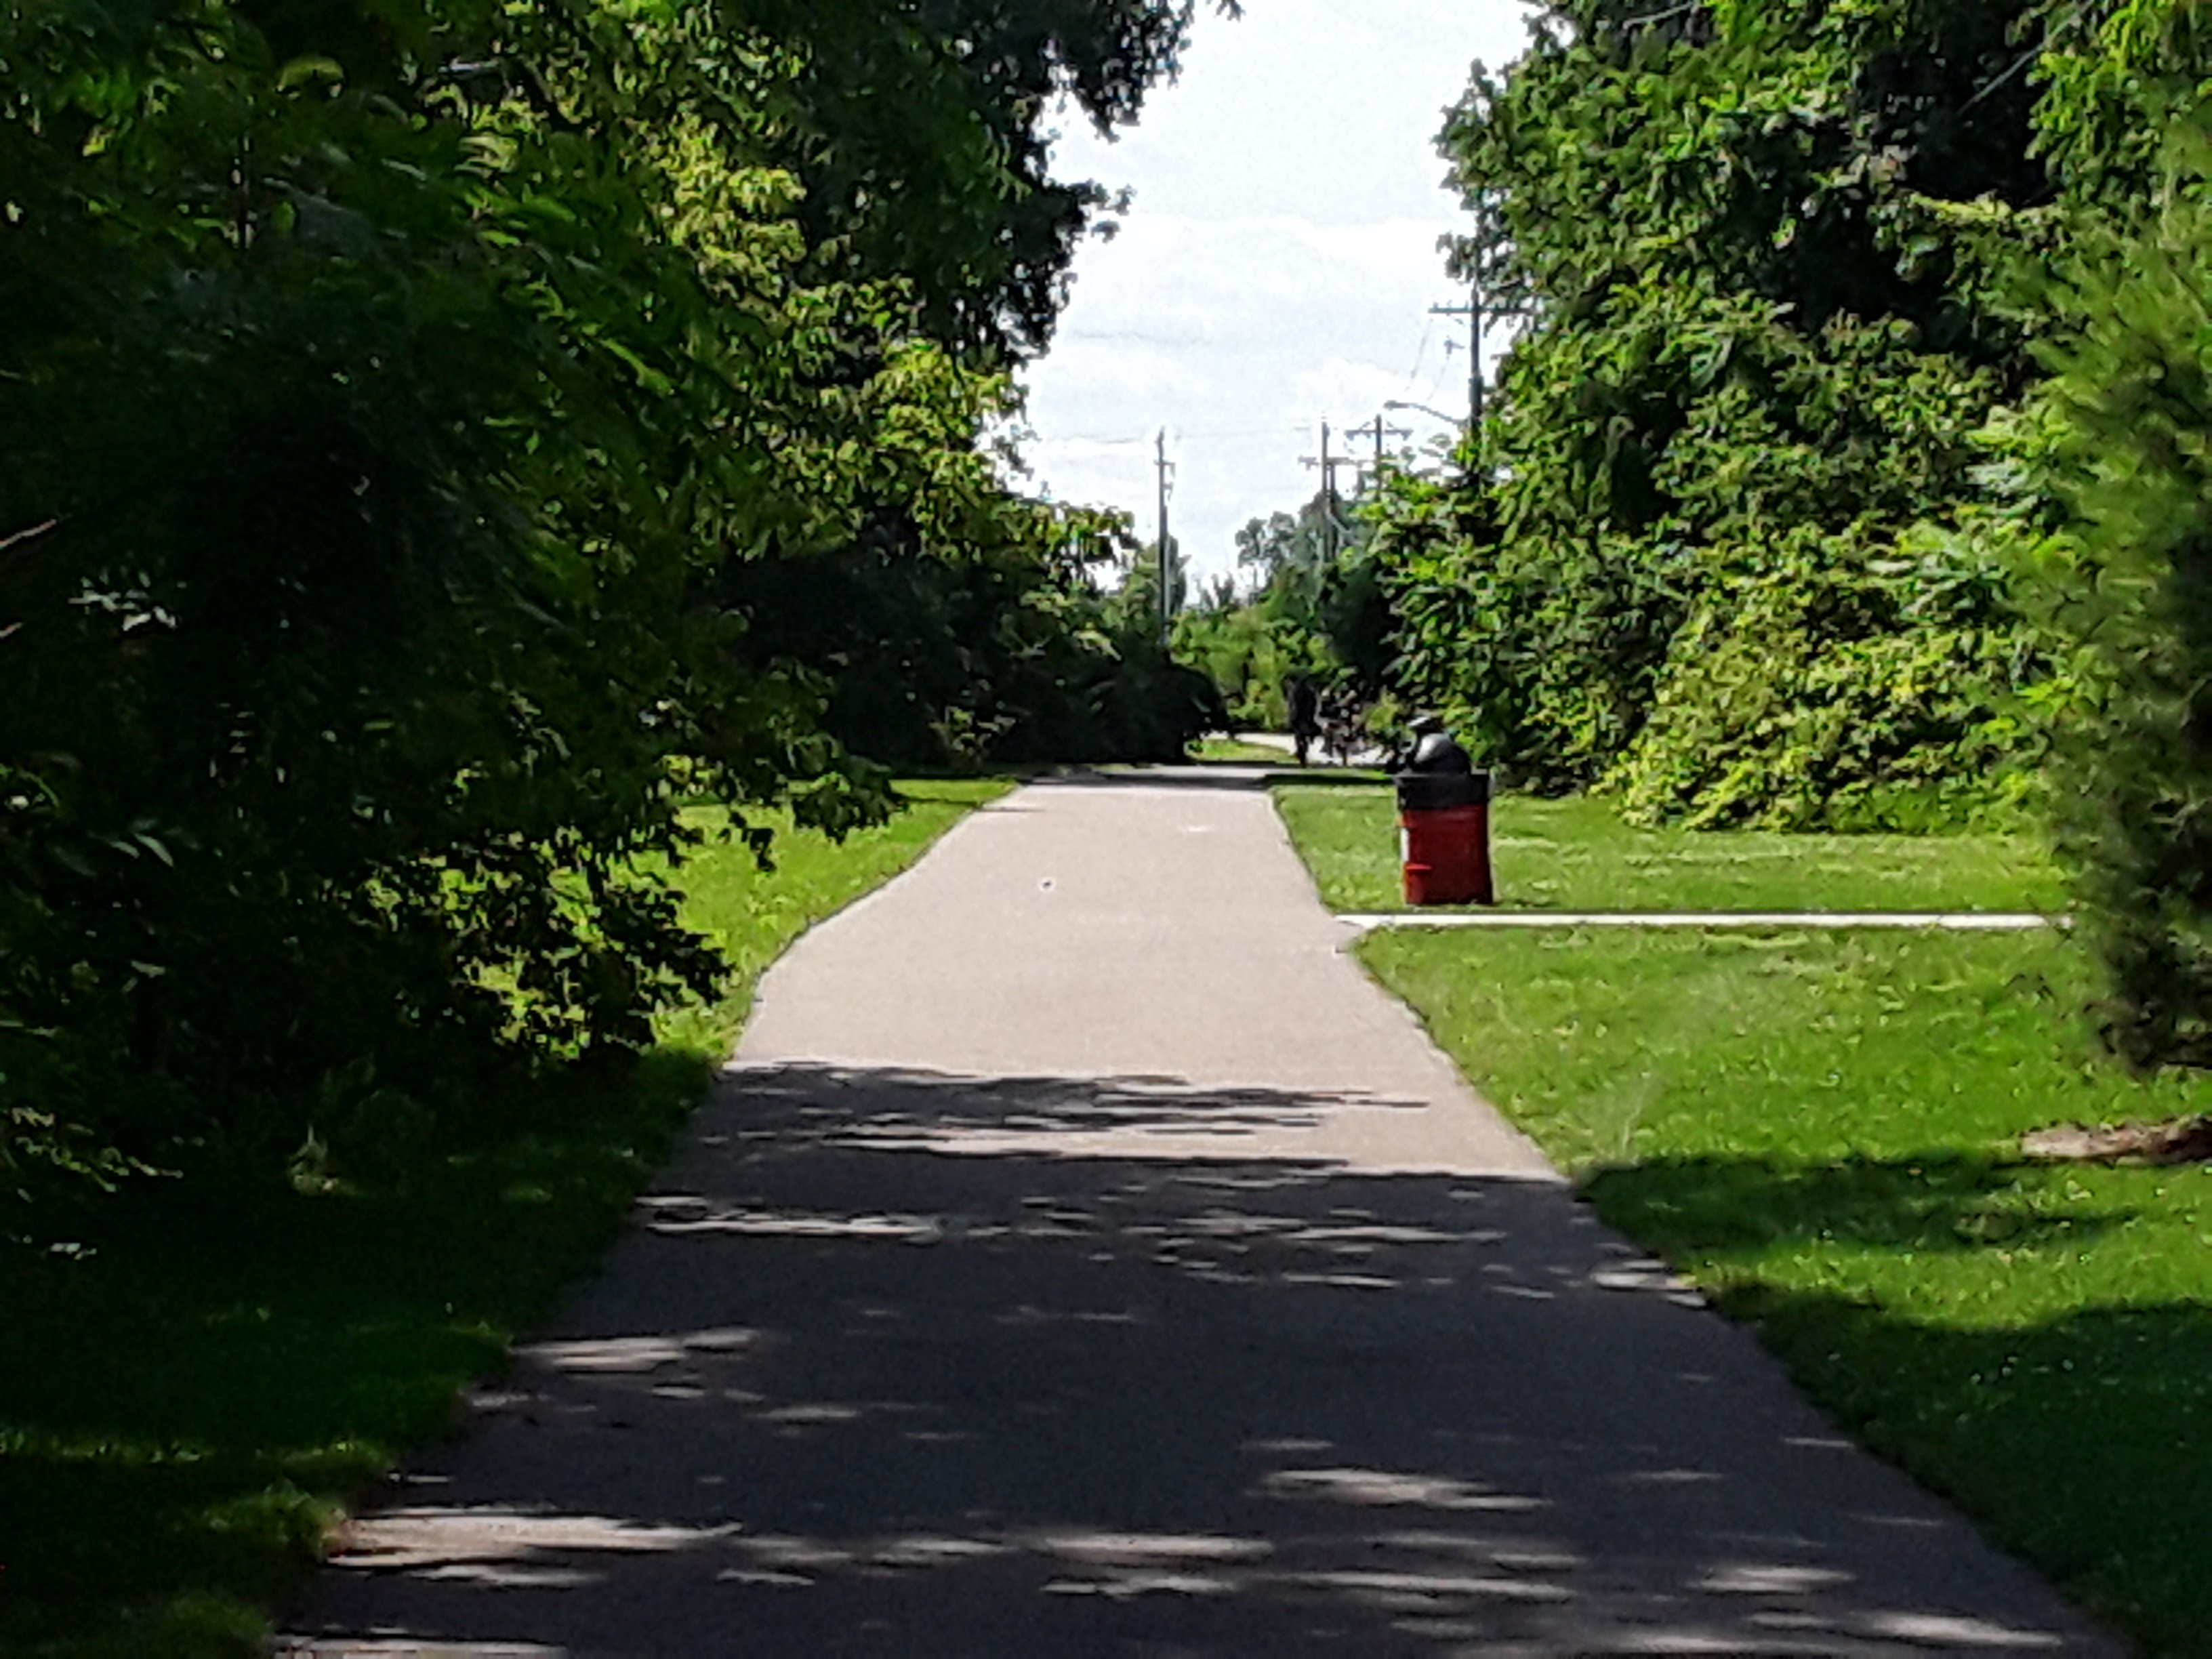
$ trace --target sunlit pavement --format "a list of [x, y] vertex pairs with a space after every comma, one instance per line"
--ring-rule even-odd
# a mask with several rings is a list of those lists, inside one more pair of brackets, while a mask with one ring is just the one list
[[1934, 1500], [1837, 1436], [1753, 1344], [1594, 1219], [1346, 957], [1254, 779], [1212, 768], [1034, 785], [963, 823], [912, 873], [811, 934], [772, 973], [739, 1055], [600, 1279], [481, 1398], [469, 1433], [425, 1456], [364, 1521], [295, 1621], [290, 1651], [330, 1656], [1204, 1656], [1671, 1653], [2116, 1653], [2121, 1651]]

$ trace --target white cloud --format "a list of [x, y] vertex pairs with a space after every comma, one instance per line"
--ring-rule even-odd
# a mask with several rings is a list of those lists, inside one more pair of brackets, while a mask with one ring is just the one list
[[[1127, 508], [1149, 536], [1153, 517], [1152, 434], [1165, 427], [1176, 472], [1172, 524], [1203, 573], [1231, 567], [1234, 531], [1249, 518], [1293, 507], [1317, 488], [1317, 473], [1298, 461], [1315, 453], [1322, 420], [1340, 428], [1370, 420], [1393, 398], [1456, 410], [1465, 403], [1466, 358], [1444, 348], [1465, 338], [1465, 324], [1428, 309], [1462, 301], [1436, 244], [1463, 222], [1433, 145], [1443, 110], [1462, 93], [1473, 59], [1502, 64], [1526, 41], [1518, 0], [1264, 0], [1234, 24], [1203, 15], [1182, 82], [1156, 93], [1139, 126], [1115, 144], [1072, 130], [1056, 151], [1060, 172], [1133, 188], [1135, 206], [1117, 236], [1085, 247], [1053, 351], [1025, 374], [1034, 438], [1022, 447], [1039, 482], [1060, 497]], [[1433, 418], [1392, 416], [1423, 438], [1439, 429]]]
[[1055, 349], [1054, 389], [1071, 392], [1088, 403], [1115, 408], [1143, 404], [1168, 404], [1207, 396], [1212, 390], [1205, 353], [1191, 351], [1164, 337], [1132, 330], [1068, 340]]
[[1230, 568], [1235, 530], [1251, 517], [1295, 507], [1318, 486], [1318, 470], [1300, 466], [1300, 456], [1315, 456], [1322, 421], [1341, 428], [1371, 419], [1390, 398], [1457, 404], [1463, 396], [1464, 359], [1448, 357], [1443, 342], [1464, 331], [1459, 322], [1430, 315], [1429, 305], [1456, 299], [1435, 249], [1438, 221], [1321, 225], [1285, 216], [1212, 221], [1164, 217], [1085, 270], [1053, 354], [1030, 374], [1030, 422], [1038, 434], [1024, 450], [1036, 474], [1062, 500], [1097, 500], [1133, 511], [1150, 534], [1156, 488], [1146, 439], [1164, 426], [1177, 469], [1173, 515], [1179, 538], [1206, 572]]

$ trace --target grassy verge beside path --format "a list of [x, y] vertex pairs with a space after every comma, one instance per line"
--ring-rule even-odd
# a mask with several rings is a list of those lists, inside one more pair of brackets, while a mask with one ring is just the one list
[[[1936, 836], [1829, 836], [1638, 830], [1625, 825], [1605, 803], [1582, 798], [1548, 799], [1509, 795], [1492, 805], [1492, 847], [1500, 906], [1506, 908], [1604, 911], [1665, 910], [2057, 911], [2065, 902], [2062, 881], [2044, 848], [2030, 836], [1983, 834]], [[1307, 786], [1287, 781], [1274, 787], [1275, 800], [1329, 908], [1340, 911], [1370, 912], [1403, 909], [1394, 798], [1388, 786]]]
[[1231, 737], [1206, 737], [1190, 745], [1189, 758], [1195, 763], [1253, 764], [1295, 769], [1295, 757], [1289, 750]]
[[[1810, 1395], [1853, 1432], [1960, 1503], [1986, 1530], [2155, 1654], [2210, 1652], [2212, 1480], [2212, 1170], [2033, 1166], [2015, 1154], [2021, 1132], [2053, 1122], [2156, 1118], [2212, 1108], [2212, 1085], [2173, 1077], [2142, 1083], [2099, 1060], [2082, 1012], [2094, 993], [2087, 956], [2063, 935], [1577, 929], [1529, 933], [1381, 930], [1358, 947], [1371, 972], [1415, 1009], [1475, 1085], [1572, 1174], [1604, 1218], [1665, 1256], [1766, 1340]], [[1501, 878], [1509, 901], [1580, 908], [2055, 908], [2057, 881], [2030, 846], [2002, 837], [1646, 836], [1609, 823], [1600, 803], [1506, 800], [1499, 805]], [[1288, 787], [1276, 798], [1326, 896], [1339, 908], [1392, 908], [1395, 860], [1382, 792]]]
[[1577, 1177], [1604, 1218], [1663, 1255], [1765, 1338], [1810, 1394], [1856, 1434], [1963, 1504], [1990, 1533], [2157, 1653], [2204, 1653], [2212, 1621], [2212, 1578], [2202, 1567], [2212, 1519], [2212, 1170], [2027, 1166], [2010, 1150], [2021, 1131], [2059, 1119], [2099, 1121], [2205, 1109], [2212, 1089], [2170, 1079], [2148, 1085], [2086, 1060], [2086, 1041], [2070, 1015], [2087, 994], [2078, 951], [2055, 936], [1725, 935], [1564, 929], [1553, 935], [1378, 932], [1359, 947], [1376, 976], [1414, 1008], [1477, 1085]]
[[0, 1251], [0, 1652], [58, 1658], [255, 1654], [266, 1633], [266, 1608], [296, 1586], [341, 1504], [452, 1421], [459, 1389], [501, 1364], [509, 1341], [546, 1316], [562, 1288], [592, 1267], [741, 1024], [757, 974], [805, 927], [900, 871], [964, 812], [1005, 787], [986, 781], [910, 786], [910, 808], [889, 825], [834, 846], [817, 835], [780, 835], [774, 872], [760, 873], [740, 846], [714, 847], [684, 871], [691, 921], [721, 942], [738, 969], [724, 1001], [671, 1019], [663, 1042], [625, 1078], [574, 1080], [489, 1113], [465, 1142], [423, 1151], [399, 1176], [311, 1191], [186, 1182], [142, 1187], [86, 1224], [81, 1258]]

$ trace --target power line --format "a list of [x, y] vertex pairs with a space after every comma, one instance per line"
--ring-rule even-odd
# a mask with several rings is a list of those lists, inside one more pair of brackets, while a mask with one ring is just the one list
[[1684, 0], [1684, 3], [1647, 15], [1621, 20], [1614, 26], [1624, 29], [1647, 27], [1674, 20], [1704, 9], [1707, 0]]
[[1407, 375], [1402, 390], [1411, 390], [1418, 380], [1426, 352], [1434, 337], [1435, 323], [1432, 316], [1425, 325], [1413, 365]]
[[1131, 343], [1168, 345], [1183, 345], [1205, 343], [1210, 337], [1205, 330], [1200, 330], [1177, 334], [1130, 329], [1127, 330], [1068, 330], [1059, 336], [1059, 340], [1071, 342]]
[[[2080, 0], [2035, 46], [1970, 96], [1956, 112], [1964, 115], [2025, 70], [2048, 50], [2052, 40], [2080, 21], [2086, 9], [2087, 0]], [[1680, 3], [1638, 16], [1620, 20], [1614, 27], [1626, 30], [1644, 27], [1671, 21], [1705, 9], [1708, 0], [1685, 0]]]

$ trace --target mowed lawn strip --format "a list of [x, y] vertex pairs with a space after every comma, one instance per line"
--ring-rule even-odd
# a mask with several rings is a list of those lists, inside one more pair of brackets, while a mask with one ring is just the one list
[[1233, 763], [1295, 768], [1295, 756], [1285, 749], [1231, 738], [1206, 737], [1192, 744], [1188, 757], [1196, 763]]
[[27, 1656], [240, 1655], [262, 1651], [270, 1607], [298, 1585], [339, 1507], [389, 1469], [406, 1449], [447, 1431], [463, 1387], [501, 1365], [510, 1341], [548, 1315], [562, 1289], [591, 1269], [738, 1030], [757, 975], [800, 931], [906, 866], [958, 817], [1006, 786], [981, 781], [908, 785], [908, 808], [889, 824], [834, 845], [815, 834], [781, 833], [769, 873], [734, 842], [711, 847], [682, 871], [692, 922], [722, 943], [738, 969], [723, 1001], [670, 1019], [663, 1042], [625, 1077], [571, 1080], [525, 1101], [492, 1103], [473, 1133], [425, 1149], [404, 1173], [302, 1193], [278, 1182], [158, 1182], [132, 1191], [71, 1232], [81, 1258], [0, 1249], [0, 1651]]
[[[1607, 803], [1585, 798], [1546, 799], [1506, 794], [1492, 805], [1492, 854], [1500, 908], [1581, 911], [2004, 911], [2053, 914], [2065, 906], [2064, 884], [2039, 839], [2030, 835], [1832, 836], [1639, 830], [1623, 823]], [[1388, 785], [1274, 785], [1273, 796], [1328, 907], [1340, 913], [1403, 910], [1394, 794]]]

